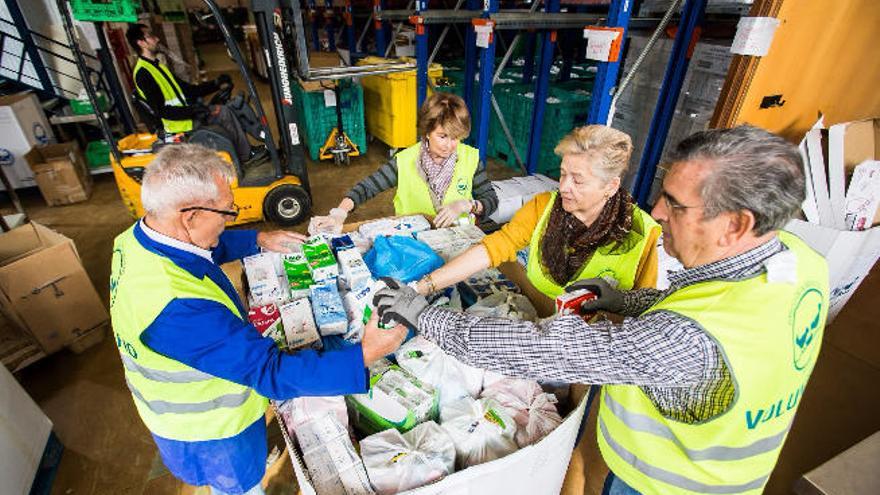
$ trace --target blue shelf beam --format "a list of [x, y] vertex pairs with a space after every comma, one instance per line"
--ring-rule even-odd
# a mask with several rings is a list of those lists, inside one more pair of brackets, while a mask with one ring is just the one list
[[[590, 111], [587, 119], [587, 124], [606, 124], [614, 89], [617, 84], [620, 64], [620, 58], [613, 62], [599, 62], [593, 88]], [[622, 54], [624, 51], [628, 27], [631, 15], [632, 0], [612, 0], [609, 9], [608, 17], [604, 27], [621, 28], [620, 49]]]
[[[544, 31], [542, 38], [540, 64], [534, 92], [535, 96], [534, 102], [526, 168], [529, 175], [534, 174], [537, 169], [537, 163], [540, 152], [545, 107], [549, 88], [549, 83], [551, 76], [551, 70], [556, 44], [557, 30]], [[560, 7], [560, 0], [546, 0], [545, 5], [545, 12], [550, 13], [558, 12]]]
[[[479, 92], [479, 103], [477, 119], [478, 123], [477, 128], [476, 143], [479, 150], [480, 167], [485, 167], [491, 115], [491, 102], [494, 73], [494, 60], [496, 48], [496, 33], [490, 33], [487, 47], [480, 48], [480, 69]], [[474, 23], [480, 23], [491, 28], [494, 24], [488, 19], [491, 14], [498, 12], [499, 6], [499, 0], [485, 0], [482, 14], [480, 19], [474, 19]]]

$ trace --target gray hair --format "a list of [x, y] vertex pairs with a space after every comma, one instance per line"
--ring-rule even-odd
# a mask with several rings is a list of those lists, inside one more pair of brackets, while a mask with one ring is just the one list
[[175, 144], [162, 147], [154, 160], [147, 167], [143, 177], [141, 189], [141, 202], [146, 212], [152, 216], [161, 217], [175, 212], [183, 207], [201, 202], [213, 202], [217, 200], [220, 192], [215, 182], [218, 177], [230, 184], [234, 178], [230, 165], [218, 156], [216, 152], [200, 145], [192, 144]]
[[758, 236], [780, 229], [797, 214], [805, 198], [805, 183], [802, 158], [796, 146], [780, 137], [765, 130], [749, 125], [741, 125], [730, 129], [714, 129], [697, 133], [683, 140], [669, 157], [671, 162], [707, 161], [711, 163], [712, 170], [704, 180], [701, 189], [701, 195], [704, 205], [704, 218], [711, 219], [723, 212], [751, 211], [755, 219], [754, 234]]

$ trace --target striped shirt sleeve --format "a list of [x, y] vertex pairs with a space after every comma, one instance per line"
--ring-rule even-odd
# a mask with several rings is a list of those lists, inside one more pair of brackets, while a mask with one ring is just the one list
[[482, 209], [481, 218], [487, 218], [494, 213], [497, 208], [499, 202], [495, 191], [491, 183], [488, 179], [485, 166], [480, 166], [474, 178], [473, 187], [473, 197], [482, 204]]
[[352, 200], [356, 207], [360, 205], [384, 191], [396, 187], [398, 182], [398, 167], [395, 156], [387, 162], [380, 166], [378, 170], [361, 181], [352, 188], [345, 196]]

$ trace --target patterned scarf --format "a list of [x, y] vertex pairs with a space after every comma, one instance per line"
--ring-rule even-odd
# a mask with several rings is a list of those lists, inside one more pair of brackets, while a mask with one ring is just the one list
[[423, 140], [420, 148], [419, 159], [418, 158], [419, 167], [431, 190], [435, 207], [440, 204], [445, 196], [447, 190], [451, 183], [457, 158], [457, 152], [455, 151], [447, 158], [438, 163], [430, 156], [427, 140]]
[[623, 240], [629, 233], [632, 227], [633, 205], [631, 195], [621, 188], [608, 200], [596, 220], [589, 226], [585, 225], [573, 215], [563, 210], [561, 196], [557, 195], [546, 225], [544, 237], [541, 246], [542, 261], [548, 273], [558, 285], [567, 284], [578, 272], [586, 261], [598, 247]]

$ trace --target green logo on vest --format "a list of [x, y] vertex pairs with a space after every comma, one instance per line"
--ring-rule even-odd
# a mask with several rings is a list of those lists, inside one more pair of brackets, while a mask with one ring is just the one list
[[115, 301], [119, 280], [124, 271], [124, 259], [122, 250], [116, 247], [113, 252], [111, 264], [110, 289], [110, 307], [112, 308]]
[[463, 178], [459, 177], [456, 185], [456, 189], [459, 195], [463, 196], [467, 196], [468, 188], [467, 181]]
[[823, 299], [821, 292], [813, 287], [806, 290], [800, 298], [793, 311], [792, 324], [793, 358], [794, 367], [799, 370], [803, 370], [810, 363], [817, 344], [816, 339], [822, 323], [821, 318]]

